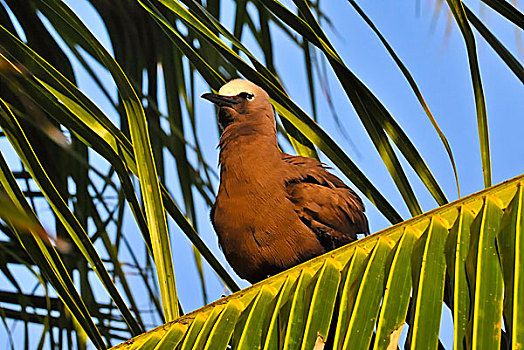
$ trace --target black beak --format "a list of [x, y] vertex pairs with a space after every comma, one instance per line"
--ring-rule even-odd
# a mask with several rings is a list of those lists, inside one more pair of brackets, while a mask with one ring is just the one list
[[206, 93], [200, 96], [205, 99], [206, 99], [219, 106], [220, 107], [232, 107], [237, 104], [243, 101], [242, 100], [241, 98], [236, 96], [224, 96], [216, 94], [210, 93]]

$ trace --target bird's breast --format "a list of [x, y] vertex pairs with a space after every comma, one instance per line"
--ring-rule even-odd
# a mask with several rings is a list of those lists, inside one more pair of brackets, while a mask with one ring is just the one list
[[284, 187], [280, 188], [275, 185], [274, 189], [261, 185], [253, 185], [248, 189], [240, 190], [237, 185], [232, 187], [232, 191], [228, 194], [221, 187], [214, 206], [213, 215], [213, 224], [221, 246], [229, 263], [241, 277], [253, 281], [259, 280], [283, 270], [309, 258], [323, 253], [323, 248], [314, 235], [299, 219], [291, 202], [287, 199]]

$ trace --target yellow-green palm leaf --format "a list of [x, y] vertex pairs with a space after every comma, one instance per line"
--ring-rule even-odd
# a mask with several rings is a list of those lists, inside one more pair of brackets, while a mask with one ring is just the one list
[[228, 344], [237, 349], [310, 349], [325, 343], [336, 349], [365, 349], [371, 345], [376, 349], [387, 349], [397, 344], [402, 328], [408, 328], [406, 343], [413, 349], [434, 349], [438, 348], [441, 311], [445, 303], [452, 311], [454, 323], [454, 346], [458, 349], [498, 349], [503, 341], [516, 349], [524, 345], [524, 277], [522, 273], [524, 238], [524, 175], [406, 221], [307, 262], [202, 308], [126, 342], [112, 349], [225, 349]]

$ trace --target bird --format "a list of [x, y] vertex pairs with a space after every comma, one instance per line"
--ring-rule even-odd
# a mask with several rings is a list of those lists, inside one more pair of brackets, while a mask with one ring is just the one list
[[234, 79], [222, 86], [217, 93], [205, 93], [201, 97], [210, 101], [219, 107], [218, 120], [222, 130], [219, 143], [220, 186], [209, 217], [217, 234], [219, 244], [229, 264], [239, 276], [253, 284], [312, 258], [354, 241], [359, 234], [367, 234], [369, 230], [364, 204], [358, 195], [336, 176], [327, 171], [327, 167], [316, 159], [283, 153], [278, 146], [275, 113], [267, 92], [248, 80]]

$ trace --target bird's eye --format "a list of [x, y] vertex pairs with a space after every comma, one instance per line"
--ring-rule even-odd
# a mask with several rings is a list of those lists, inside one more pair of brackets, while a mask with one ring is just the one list
[[253, 100], [254, 98], [254, 94], [249, 93], [245, 92], [243, 92], [238, 95], [239, 97], [240, 95], [240, 97], [249, 101]]

